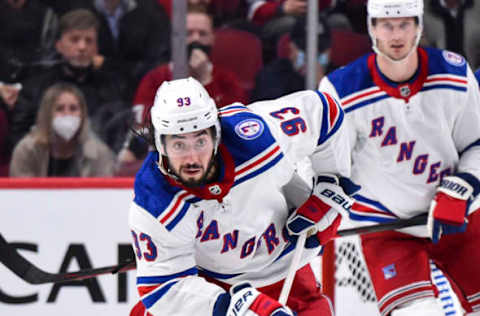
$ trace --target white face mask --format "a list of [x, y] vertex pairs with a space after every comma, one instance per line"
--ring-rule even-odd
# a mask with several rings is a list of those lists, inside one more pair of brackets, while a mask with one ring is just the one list
[[52, 126], [57, 135], [58, 135], [67, 141], [71, 140], [72, 138], [78, 130], [80, 126], [81, 118], [78, 116], [67, 115], [65, 116], [58, 116], [53, 119]]

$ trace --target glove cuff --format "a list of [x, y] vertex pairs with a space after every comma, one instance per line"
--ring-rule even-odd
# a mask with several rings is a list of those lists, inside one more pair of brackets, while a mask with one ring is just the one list
[[475, 198], [480, 192], [480, 182], [478, 178], [473, 175], [465, 172], [466, 173], [458, 173], [454, 175], [462, 179], [471, 185], [473, 189], [473, 196], [471, 197]]
[[442, 179], [440, 184], [437, 190], [446, 194], [454, 198], [462, 200], [467, 200], [473, 196], [474, 191], [472, 185], [471, 185], [461, 177], [457, 176], [447, 176]]

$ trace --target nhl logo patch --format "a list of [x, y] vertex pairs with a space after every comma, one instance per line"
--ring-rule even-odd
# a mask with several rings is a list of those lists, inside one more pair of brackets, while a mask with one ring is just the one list
[[406, 97], [410, 96], [411, 92], [409, 85], [404, 85], [399, 87], [400, 94], [402, 97]]
[[466, 63], [465, 58], [460, 55], [450, 51], [443, 51], [443, 53], [442, 53], [445, 60], [450, 64], [454, 66], [462, 66]]
[[252, 140], [257, 138], [262, 134], [264, 129], [264, 125], [262, 121], [258, 119], [246, 119], [236, 124], [235, 129], [236, 134], [240, 137], [246, 140]]
[[213, 185], [208, 188], [208, 189], [211, 194], [216, 195], [220, 195], [222, 191], [219, 185]]

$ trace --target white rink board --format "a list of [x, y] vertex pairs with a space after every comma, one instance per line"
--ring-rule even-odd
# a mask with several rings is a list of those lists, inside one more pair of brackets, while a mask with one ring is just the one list
[[[58, 273], [67, 251], [69, 245], [76, 244], [83, 246], [93, 267], [116, 265], [118, 260], [118, 244], [130, 244], [130, 235], [128, 227], [128, 208], [133, 196], [133, 189], [0, 189], [0, 231], [7, 241], [38, 245], [37, 252], [23, 250], [19, 251], [40, 268], [49, 272]], [[128, 315], [131, 308], [138, 300], [135, 284], [135, 270], [127, 273], [126, 302], [118, 302], [118, 275], [107, 275], [96, 278], [105, 302], [93, 302], [91, 294], [86, 286], [61, 286], [54, 302], [46, 302], [53, 289], [53, 284], [37, 285], [28, 285], [0, 263], [0, 315], [11, 316], [41, 315], [56, 316], [83, 316], [88, 315], [111, 316]], [[5, 304], [5, 295], [12, 297], [21, 297], [37, 295], [33, 302], [20, 304]], [[68, 268], [68, 272], [78, 270], [78, 263], [74, 258]]]

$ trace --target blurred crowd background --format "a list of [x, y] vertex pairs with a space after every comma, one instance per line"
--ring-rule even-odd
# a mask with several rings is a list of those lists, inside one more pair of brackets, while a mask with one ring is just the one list
[[[137, 135], [148, 122], [148, 110], [152, 106], [156, 90], [164, 80], [172, 80], [175, 64], [171, 61], [173, 0], [0, 0], [0, 177], [97, 177], [134, 176], [150, 148], [146, 141]], [[276, 98], [305, 88], [306, 60], [306, 20], [307, 0], [186, 0], [188, 4], [186, 18], [187, 69], [189, 74], [201, 82], [220, 107], [236, 102], [247, 104], [255, 101]], [[366, 0], [318, 0], [319, 16], [317, 30], [318, 53], [316, 72], [318, 81], [326, 74], [372, 51], [366, 25]], [[480, 66], [480, 2], [471, 0], [425, 0], [424, 34], [420, 44], [450, 50], [464, 55], [474, 70]]]

